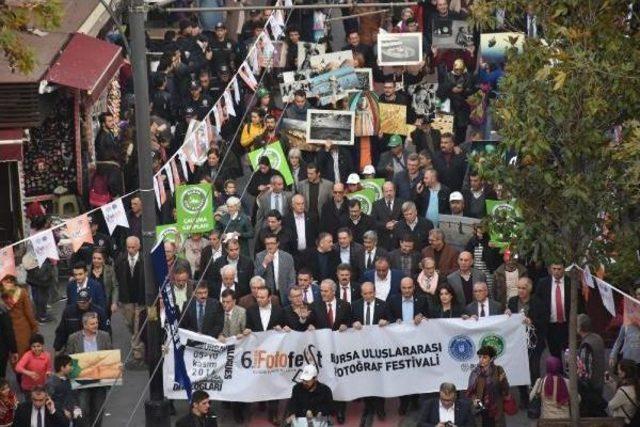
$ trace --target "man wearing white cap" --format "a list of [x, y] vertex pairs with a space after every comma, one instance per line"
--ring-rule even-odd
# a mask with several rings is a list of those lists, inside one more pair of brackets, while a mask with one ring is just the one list
[[347, 194], [356, 192], [362, 190], [362, 187], [360, 183], [361, 181], [359, 175], [356, 173], [351, 173], [347, 178], [346, 182], [347, 186]]
[[449, 199], [450, 209], [451, 215], [456, 216], [464, 216], [464, 198], [461, 192], [455, 191], [450, 194]]
[[294, 385], [287, 409], [287, 420], [290, 424], [297, 418], [304, 417], [311, 418], [320, 415], [330, 415], [334, 413], [332, 392], [330, 388], [317, 380], [318, 371], [315, 365], [306, 364], [298, 377], [300, 382]]
[[363, 179], [371, 179], [375, 178], [375, 174], [376, 172], [374, 167], [372, 166], [374, 165], [366, 165], [363, 169], [362, 173], [363, 177]]

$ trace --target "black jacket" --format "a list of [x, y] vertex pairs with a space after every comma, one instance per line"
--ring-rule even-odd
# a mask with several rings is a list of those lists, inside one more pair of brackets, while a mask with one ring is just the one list
[[0, 339], [0, 361], [6, 362], [5, 356], [6, 358], [11, 353], [17, 353], [17, 348], [12, 320], [7, 310], [2, 306], [0, 306], [0, 330], [2, 331]]
[[[346, 182], [348, 175], [355, 170], [351, 153], [351, 150], [345, 147], [338, 147], [338, 161], [340, 177], [340, 182]], [[317, 154], [317, 159], [321, 174], [322, 177], [332, 182], [336, 182], [333, 164], [333, 157], [331, 153], [321, 149]]]
[[[421, 193], [417, 193], [415, 190], [413, 194], [413, 199], [416, 205], [418, 212], [419, 216], [425, 216], [429, 206], [430, 192], [428, 188], [425, 188]], [[441, 183], [440, 188], [437, 195], [438, 199], [438, 208], [440, 214], [447, 214], [450, 212], [449, 201], [450, 189], [445, 185]]]
[[[399, 318], [401, 321], [403, 317], [402, 312], [402, 295], [392, 295], [387, 302], [387, 309], [390, 322], [396, 322]], [[430, 317], [430, 311], [429, 300], [424, 297], [413, 295], [414, 317], [420, 314], [426, 317]]]
[[[454, 418], [455, 420], [453, 424], [459, 427], [471, 427], [475, 425], [475, 419], [472, 410], [471, 402], [467, 399], [457, 399], [455, 403], [454, 414], [455, 412]], [[418, 427], [434, 427], [440, 423], [439, 406], [439, 398], [435, 398], [427, 401], [421, 413], [418, 423]]]
[[[280, 249], [284, 250], [295, 256], [299, 253], [298, 248], [298, 238], [295, 221], [294, 214], [290, 212], [283, 217], [282, 225], [289, 230], [291, 238], [289, 247], [287, 248], [280, 246]], [[315, 246], [315, 240], [318, 234], [318, 224], [312, 217], [305, 213], [305, 233], [306, 249], [311, 248]]]
[[395, 247], [396, 240], [400, 236], [396, 236], [393, 229], [389, 231], [386, 227], [387, 222], [392, 220], [399, 221], [402, 217], [401, 205], [405, 201], [396, 197], [393, 201], [392, 210], [389, 209], [384, 198], [375, 201], [372, 206], [371, 217], [375, 223], [377, 232], [379, 237], [378, 244], [389, 251]]
[[335, 240], [337, 237], [337, 231], [340, 225], [346, 221], [349, 217], [348, 204], [346, 198], [343, 202], [339, 210], [338, 208], [337, 210], [333, 197], [322, 206], [320, 213], [320, 217], [319, 232], [331, 232]]
[[[266, 331], [263, 327], [259, 311], [259, 307], [257, 304], [246, 309], [246, 327], [254, 332], [259, 332]], [[277, 326], [281, 326], [285, 324], [284, 319], [284, 312], [282, 308], [272, 304], [270, 319], [266, 330], [271, 330]]]
[[220, 303], [215, 298], [208, 298], [205, 303], [205, 309], [204, 318], [202, 322], [202, 330], [198, 331], [197, 312], [198, 301], [193, 297], [185, 310], [184, 316], [180, 323], [180, 327], [187, 329], [191, 331], [201, 333], [216, 338], [221, 334], [224, 324], [224, 311]]
[[342, 227], [346, 227], [350, 229], [353, 237], [353, 241], [362, 244], [363, 242], [363, 236], [366, 231], [372, 230], [376, 230], [376, 226], [375, 222], [368, 214], [362, 213], [359, 221], [356, 225], [348, 215], [341, 224]]
[[338, 330], [341, 325], [351, 326], [351, 318], [352, 316], [350, 304], [344, 301], [336, 299], [336, 311], [334, 314], [334, 321], [332, 327], [328, 322], [326, 304], [325, 302], [321, 300], [314, 303], [312, 309], [316, 318], [317, 326], [318, 329], [327, 329]]
[[406, 234], [411, 234], [415, 243], [414, 249], [419, 252], [428, 245], [428, 232], [434, 228], [432, 222], [423, 216], [418, 216], [418, 222], [413, 231], [406, 222], [404, 218], [397, 222], [394, 228], [395, 246], [399, 248], [399, 240]]
[[467, 168], [467, 161], [463, 154], [452, 154], [449, 164], [445, 159], [443, 153], [439, 151], [432, 158], [433, 165], [438, 173], [438, 178], [441, 183], [446, 186], [452, 191], [461, 191], [464, 178]]
[[128, 255], [126, 251], [117, 259], [114, 267], [119, 286], [119, 300], [123, 303], [130, 303], [145, 304], [145, 287], [143, 267], [141, 261], [142, 253], [140, 252], [132, 275], [129, 264]]
[[[371, 325], [377, 325], [380, 320], [389, 320], [388, 311], [385, 301], [376, 298], [373, 304], [374, 306], [373, 315], [371, 319]], [[351, 308], [352, 314], [352, 323], [358, 322], [365, 326], [365, 303], [364, 299], [359, 299], [354, 301]]]
[[[17, 408], [15, 414], [13, 425], [17, 427], [26, 427], [31, 426], [31, 417], [33, 408], [32, 403], [29, 401], [20, 403]], [[64, 414], [62, 408], [56, 408], [55, 413], [51, 414], [47, 409], [43, 407], [44, 419], [43, 427], [63, 427], [68, 425], [69, 423]]]

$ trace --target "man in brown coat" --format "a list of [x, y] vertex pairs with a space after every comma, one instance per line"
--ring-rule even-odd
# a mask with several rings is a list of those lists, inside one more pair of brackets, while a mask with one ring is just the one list
[[458, 261], [459, 252], [453, 247], [445, 242], [445, 234], [439, 229], [433, 229], [429, 231], [428, 241], [430, 245], [423, 249], [421, 254], [423, 259], [427, 257], [433, 258], [435, 260], [437, 269], [441, 276], [447, 276], [458, 269], [457, 259]]

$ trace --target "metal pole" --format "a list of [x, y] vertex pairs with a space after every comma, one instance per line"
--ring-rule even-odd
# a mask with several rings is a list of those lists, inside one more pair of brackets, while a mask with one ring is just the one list
[[395, 2], [391, 3], [358, 3], [336, 4], [304, 4], [288, 6], [245, 6], [241, 7], [231, 6], [216, 7], [172, 8], [163, 9], [167, 12], [209, 12], [234, 11], [259, 10], [284, 10], [309, 9], [313, 10], [320, 9], [345, 8], [364, 7], [369, 8], [373, 7], [386, 8], [395, 6], [402, 7], [407, 7], [417, 5], [419, 4], [416, 2], [409, 2], [405, 3], [401, 2]]
[[164, 399], [161, 369], [154, 374], [153, 369], [161, 358], [161, 332], [158, 313], [155, 304], [158, 291], [155, 284], [150, 252], [155, 242], [155, 232], [156, 218], [151, 159], [149, 102], [145, 34], [146, 7], [144, 0], [132, 0], [129, 19], [131, 39], [131, 60], [133, 69], [135, 102], [136, 141], [137, 146], [140, 195], [143, 207], [142, 218], [142, 254], [145, 282], [145, 302], [147, 307], [146, 344], [145, 348], [150, 377], [149, 399], [145, 404], [145, 423], [147, 427], [170, 427], [169, 401]]

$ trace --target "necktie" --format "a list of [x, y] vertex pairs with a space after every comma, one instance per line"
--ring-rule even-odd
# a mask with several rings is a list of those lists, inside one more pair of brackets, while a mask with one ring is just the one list
[[484, 303], [481, 303], [480, 310], [480, 317], [485, 317]]
[[327, 320], [330, 327], [332, 328], [334, 323], [334, 315], [331, 303], [327, 303]]
[[372, 267], [373, 260], [372, 259], [372, 253], [370, 252], [369, 251], [366, 265], [366, 269], [371, 269]]
[[231, 335], [230, 332], [230, 312], [225, 312], [225, 320], [223, 328], [223, 334], [225, 337], [229, 337]]
[[135, 258], [131, 257], [130, 256], [129, 261], [131, 275], [135, 274], [134, 273], [135, 265]]
[[280, 194], [275, 193], [277, 194], [274, 195], [275, 199], [275, 209], [282, 213], [280, 203]]
[[392, 202], [393, 201], [389, 200], [388, 199], [387, 204], [389, 211], [392, 211]]
[[347, 286], [343, 286], [342, 289], [342, 299], [345, 301], [349, 302], [348, 299], [348, 288]]
[[560, 280], [556, 279], [555, 282], [556, 283], [555, 290], [556, 315], [557, 323], [565, 323], [564, 310], [564, 306], [562, 296], [561, 284]]
[[203, 322], [204, 307], [202, 303], [198, 303], [197, 323], [198, 331], [199, 332], [203, 331], [202, 330]]
[[365, 317], [365, 325], [370, 325], [371, 323], [371, 311], [370, 302], [367, 302], [366, 312]]
[[304, 303], [308, 303], [307, 290], [304, 290], [303, 293], [303, 301]]
[[37, 427], [44, 427], [44, 425], [42, 417], [42, 408], [38, 408], [40, 409], [37, 409]]

